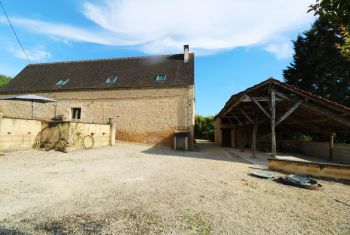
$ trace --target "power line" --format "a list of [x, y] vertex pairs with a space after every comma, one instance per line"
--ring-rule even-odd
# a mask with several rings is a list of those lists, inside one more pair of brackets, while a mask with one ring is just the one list
[[20, 41], [18, 36], [8, 16], [3, 4], [2, 5], [2, 1], [0, 0], [0, 4], [3, 10], [9, 24], [13, 32], [13, 33], [17, 40], [23, 52], [29, 63], [30, 65], [31, 63], [31, 62], [21, 42]]

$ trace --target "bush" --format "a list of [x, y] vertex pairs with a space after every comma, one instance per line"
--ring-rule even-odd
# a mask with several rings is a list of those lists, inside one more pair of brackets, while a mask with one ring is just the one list
[[7, 76], [3, 75], [0, 74], [0, 87], [4, 86], [9, 82], [11, 78]]
[[195, 138], [198, 139], [204, 139], [212, 141], [216, 140], [215, 139], [215, 137], [214, 116], [210, 116], [206, 117], [200, 115], [196, 115], [195, 118]]

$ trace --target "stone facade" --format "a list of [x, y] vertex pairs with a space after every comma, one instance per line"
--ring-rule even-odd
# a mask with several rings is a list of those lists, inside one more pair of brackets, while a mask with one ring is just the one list
[[[0, 111], [5, 117], [24, 118], [28, 118], [49, 120], [54, 116], [62, 113], [67, 121], [72, 119], [72, 108], [81, 108], [81, 113], [80, 122], [106, 124], [112, 117], [116, 123], [116, 140], [173, 146], [173, 135], [175, 131], [190, 131], [193, 137], [194, 125], [194, 86], [187, 87], [165, 88], [119, 89], [107, 90], [71, 91], [65, 91], [45, 93], [35, 93], [38, 95], [49, 97], [59, 102], [45, 104], [37, 103], [33, 103], [33, 112], [31, 102], [21, 101], [0, 101]], [[5, 96], [11, 96], [10, 93]]]

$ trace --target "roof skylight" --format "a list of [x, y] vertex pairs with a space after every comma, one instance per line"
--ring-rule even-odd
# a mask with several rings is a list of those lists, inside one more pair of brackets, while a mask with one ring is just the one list
[[110, 75], [105, 82], [105, 83], [110, 84], [111, 84], [115, 83], [118, 78], [116, 75]]
[[156, 75], [156, 76], [155, 80], [158, 81], [165, 81], [166, 79], [166, 75], [164, 74], [160, 74]]
[[65, 79], [67, 80], [59, 80], [56, 84], [56, 85], [61, 86], [63, 86], [68, 83], [70, 79]]

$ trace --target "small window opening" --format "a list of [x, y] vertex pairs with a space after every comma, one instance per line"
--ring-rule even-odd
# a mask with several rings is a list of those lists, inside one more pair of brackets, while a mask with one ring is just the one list
[[79, 120], [81, 119], [81, 108], [72, 108], [72, 119]]
[[158, 74], [155, 79], [157, 81], [165, 81], [166, 79], [166, 75], [164, 74]]
[[70, 79], [65, 79], [67, 80], [61, 80], [56, 83], [56, 85], [61, 86], [62, 86], [68, 83]]
[[116, 82], [118, 78], [116, 75], [112, 75], [110, 76], [109, 76], [105, 82], [105, 83], [110, 84], [112, 84]]

